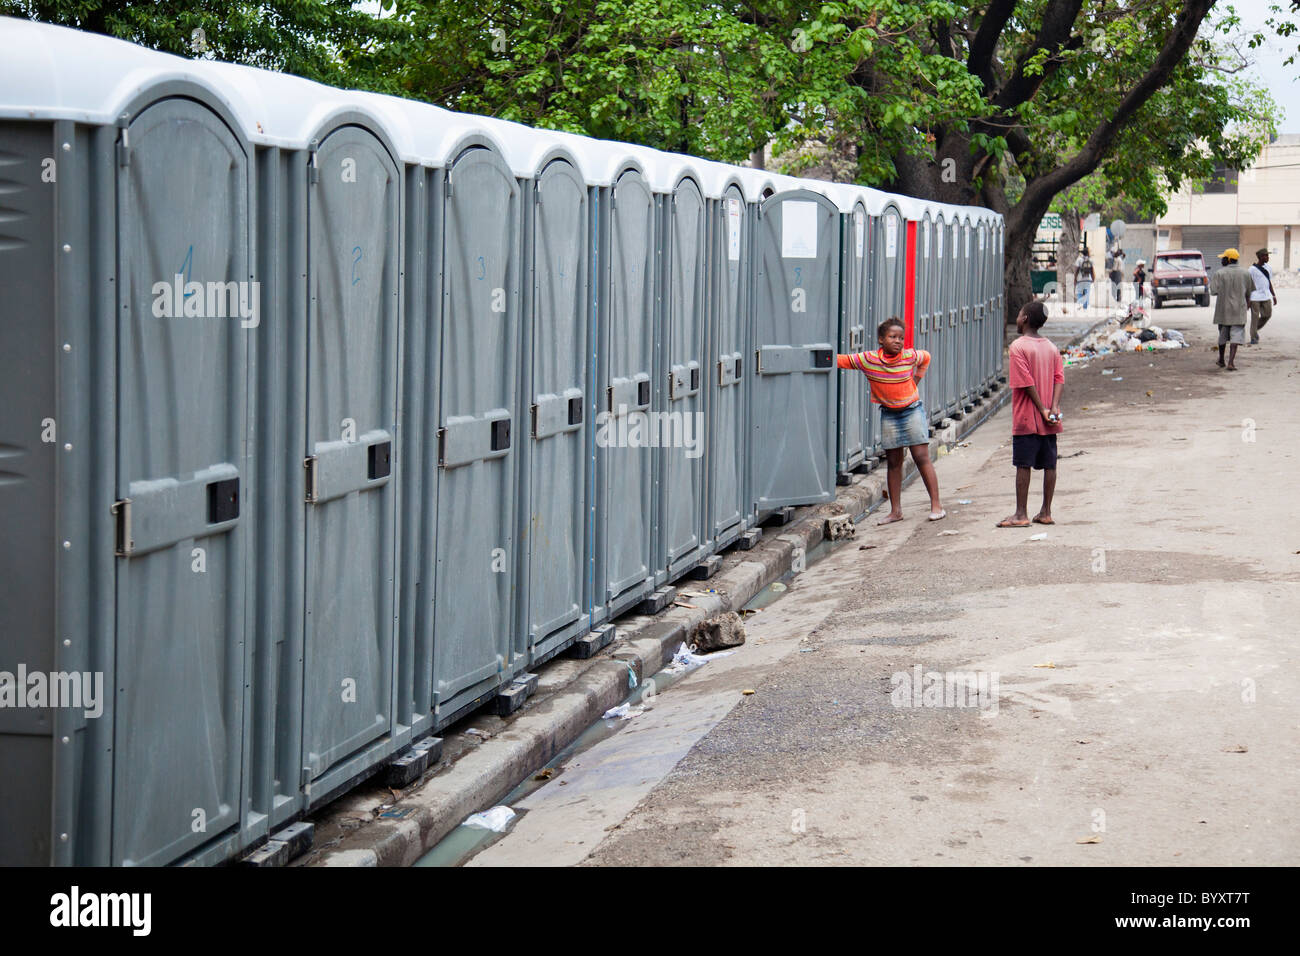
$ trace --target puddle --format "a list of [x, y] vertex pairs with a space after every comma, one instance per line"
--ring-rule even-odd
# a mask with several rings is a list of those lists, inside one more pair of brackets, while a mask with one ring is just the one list
[[[460, 824], [412, 865], [419, 867], [456, 867], [462, 865], [509, 834], [527, 812], [516, 808], [517, 803], [547, 784], [554, 783], [563, 767], [574, 757], [619, 732], [633, 721], [613, 718], [597, 720], [564, 749], [501, 799], [498, 803], [516, 809], [516, 816], [502, 833]], [[648, 690], [661, 694], [687, 675], [699, 670], [699, 666], [675, 672], [666, 668], [639, 683], [622, 702], [634, 706], [639, 704]], [[788, 572], [779, 579], [768, 585], [744, 606], [743, 611], [753, 611], [769, 606], [789, 592], [788, 584], [797, 574]], [[806, 553], [805, 570], [840, 548], [857, 542], [850, 538], [837, 541], [824, 540]], [[539, 779], [547, 770], [555, 770], [555, 777]]]
[[[745, 612], [757, 611], [767, 607], [788, 593], [789, 583], [799, 575], [792, 571], [787, 572], [764, 588], [741, 608], [742, 618]], [[824, 539], [805, 554], [805, 570], [835, 551], [857, 542], [852, 537], [833, 541]]]

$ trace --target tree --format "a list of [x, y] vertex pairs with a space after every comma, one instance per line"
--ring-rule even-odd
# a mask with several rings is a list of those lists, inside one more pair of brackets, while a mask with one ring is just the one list
[[818, 151], [798, 148], [814, 140], [857, 159], [858, 181], [925, 198], [989, 206], [1007, 217], [1005, 291], [1012, 303], [1030, 296], [1029, 253], [1038, 223], [1061, 191], [1096, 173], [1104, 193], [1153, 211], [1187, 179], [1204, 178], [1218, 161], [1239, 167], [1251, 162], [1272, 129], [1272, 101], [1236, 77], [1214, 39], [1237, 24], [1231, 8], [1213, 24], [1206, 21], [1213, 0], [1125, 0], [1084, 5], [1083, 0], [993, 0], [970, 8], [945, 0], [845, 0], [812, 6], [779, 0], [745, 2], [489, 0], [480, 3], [395, 1], [395, 17], [410, 28], [404, 42], [377, 50], [372, 72], [393, 78], [404, 94], [462, 109], [737, 162], [771, 140], [774, 152], [815, 162]]
[[1006, 293], [1011, 304], [1030, 298], [1029, 255], [1037, 225], [1057, 194], [1099, 170], [1110, 197], [1125, 195], [1147, 209], [1162, 207], [1164, 195], [1189, 178], [1208, 177], [1217, 161], [1240, 167], [1254, 159], [1273, 127], [1272, 100], [1230, 73], [1213, 38], [1237, 25], [1231, 9], [1216, 23], [1205, 22], [1213, 0], [1143, 0], [1085, 5], [1081, 0], [994, 0], [971, 9], [944, 2], [905, 3], [894, 0], [853, 0], [823, 5], [808, 25], [818, 56], [838, 63], [822, 72], [845, 82], [806, 85], [798, 133], [806, 135], [827, 122], [838, 137], [850, 137], [861, 147], [861, 172], [870, 181], [914, 196], [990, 207], [1006, 216]]
[[[1268, 17], [1265, 22], [1279, 37], [1286, 38], [1296, 36], [1300, 29], [1297, 22], [1300, 17], [1300, 0], [1289, 0], [1290, 13], [1283, 9], [1288, 0], [1283, 0], [1283, 3], [1270, 4]], [[1249, 47], [1256, 48], [1263, 44], [1266, 39], [1260, 32], [1249, 38]], [[1293, 65], [1300, 56], [1300, 48], [1284, 61], [1285, 65]]]
[[188, 57], [204, 56], [294, 74], [328, 84], [372, 88], [382, 84], [382, 77], [364, 76], [347, 61], [347, 53], [360, 57], [374, 46], [397, 39], [399, 25], [354, 8], [352, 0], [265, 0], [255, 3], [226, 0], [160, 0], [154, 3], [137, 0], [0, 0], [0, 15], [28, 18], [116, 37], [160, 51]]
[[376, 48], [367, 59], [366, 72], [385, 77], [388, 91], [463, 111], [486, 114], [529, 124], [736, 162], [743, 161], [787, 121], [785, 102], [797, 88], [801, 56], [761, 23], [739, 17], [728, 5], [686, 0], [480, 0], [394, 0], [391, 15], [406, 31], [401, 41]]

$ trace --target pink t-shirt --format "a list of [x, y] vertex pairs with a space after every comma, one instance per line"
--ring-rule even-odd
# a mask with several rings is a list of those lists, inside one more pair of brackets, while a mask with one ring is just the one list
[[1012, 409], [1013, 435], [1038, 434], [1043, 435], [1059, 433], [1064, 429], [1061, 424], [1048, 424], [1028, 395], [1028, 387], [1034, 386], [1043, 405], [1050, 409], [1055, 384], [1064, 382], [1063, 360], [1057, 347], [1046, 337], [1021, 335], [1009, 346], [1009, 384], [1012, 389]]

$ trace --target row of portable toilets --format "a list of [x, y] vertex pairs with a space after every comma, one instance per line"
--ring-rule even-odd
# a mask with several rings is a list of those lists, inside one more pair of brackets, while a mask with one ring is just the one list
[[1002, 369], [1001, 219], [983, 209], [947, 206], [524, 127], [248, 68], [162, 55], [100, 36], [0, 19], [0, 428], [2, 671], [102, 674], [97, 705], [0, 708], [3, 862], [122, 865], [225, 861], [350, 786], [497, 692], [502, 685], [698, 565], [780, 507], [832, 500], [837, 482], [881, 453], [864, 376], [835, 371], [835, 353], [873, 348], [880, 320], [903, 316], [910, 342], [935, 354], [922, 391], [932, 421], [962, 412]]

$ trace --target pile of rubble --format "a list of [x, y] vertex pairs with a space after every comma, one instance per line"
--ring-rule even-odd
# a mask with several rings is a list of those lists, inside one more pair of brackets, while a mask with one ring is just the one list
[[1117, 314], [1095, 329], [1081, 342], [1075, 346], [1062, 350], [1065, 366], [1079, 366], [1098, 356], [1112, 353], [1184, 348], [1188, 346], [1182, 333], [1174, 329], [1164, 329], [1150, 324], [1146, 311], [1135, 303], [1129, 306], [1126, 314]]

